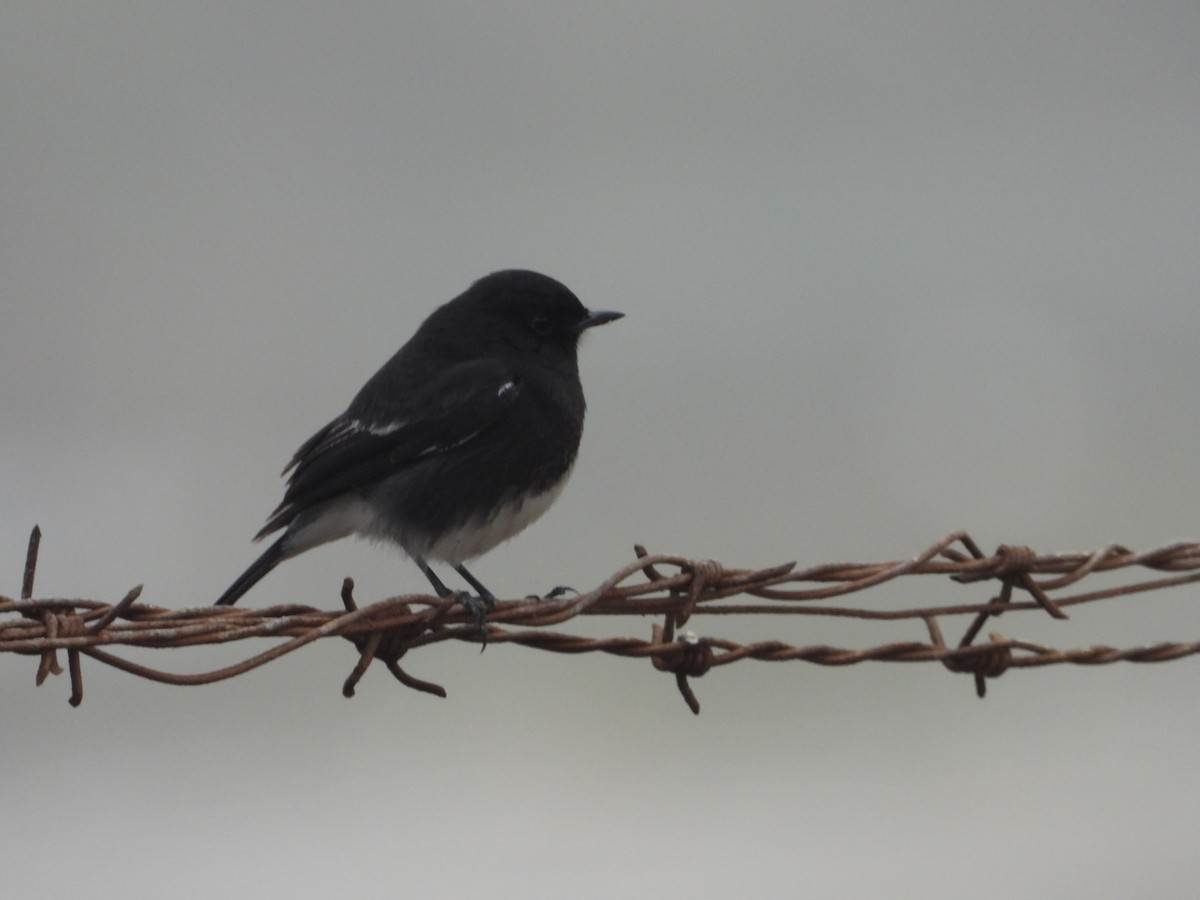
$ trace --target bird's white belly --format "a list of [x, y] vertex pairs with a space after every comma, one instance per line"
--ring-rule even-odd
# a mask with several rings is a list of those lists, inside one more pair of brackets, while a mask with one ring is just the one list
[[565, 476], [554, 486], [541, 494], [504, 505], [486, 521], [472, 520], [442, 535], [425, 549], [423, 554], [427, 559], [440, 561], [456, 565], [481, 555], [516, 535], [541, 516], [556, 500], [566, 482]]
[[317, 516], [298, 522], [288, 530], [283, 548], [287, 557], [293, 556], [325, 543], [354, 534], [368, 535], [377, 531], [378, 516], [376, 510], [362, 499], [344, 496], [325, 506]]

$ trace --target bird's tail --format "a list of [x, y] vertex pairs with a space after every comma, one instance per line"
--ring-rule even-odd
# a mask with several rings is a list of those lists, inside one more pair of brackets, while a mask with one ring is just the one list
[[245, 593], [285, 558], [282, 546], [283, 537], [276, 541], [254, 562], [250, 565], [216, 601], [215, 605], [233, 605]]

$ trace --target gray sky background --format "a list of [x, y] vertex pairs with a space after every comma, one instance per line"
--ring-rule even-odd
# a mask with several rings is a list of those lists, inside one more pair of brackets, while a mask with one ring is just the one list
[[[249, 540], [282, 493], [277, 473], [299, 443], [335, 414], [432, 308], [494, 268], [532, 266], [565, 281], [589, 305], [628, 313], [584, 342], [581, 364], [591, 412], [574, 480], [547, 518], [473, 567], [485, 582], [511, 597], [563, 582], [588, 588], [632, 557], [632, 543], [736, 566], [907, 558], [956, 527], [990, 548], [1005, 541], [1055, 551], [1200, 539], [1195, 388], [1200, 381], [1200, 5], [1188, 3], [344, 3], [38, 3], [0, 6], [0, 592], [16, 595], [29, 527], [44, 528], [38, 595], [117, 599], [138, 582], [153, 605], [208, 604], [257, 552]], [[1200, 878], [1196, 662], [1012, 672], [978, 702], [969, 681], [932, 666], [737, 663], [695, 682], [704, 713], [695, 719], [649, 663], [444, 645], [408, 657], [409, 671], [447, 686], [447, 701], [408, 692], [374, 667], [351, 702], [339, 694], [354, 654], [331, 641], [221, 685], [186, 690], [147, 683], [85, 662], [86, 701], [71, 710], [65, 677], [34, 690], [34, 659], [0, 658], [5, 761], [6, 887], [15, 896], [332, 896], [630, 896], [1192, 896]], [[1068, 647], [1198, 638], [1200, 592], [1184, 589], [1076, 611], [1068, 623], [1006, 616], [995, 630]], [[287, 563], [242, 601], [336, 606], [341, 577], [354, 574], [363, 601], [424, 588], [420, 572], [394, 552], [347, 540]], [[857, 646], [924, 637], [913, 625], [869, 629], [804, 620], [693, 621], [701, 634]], [[862, 596], [880, 608], [990, 592], [904, 582]], [[137, 656], [175, 671], [203, 671], [251, 651], [247, 646]], [[572, 623], [571, 630], [649, 637], [651, 620]]]

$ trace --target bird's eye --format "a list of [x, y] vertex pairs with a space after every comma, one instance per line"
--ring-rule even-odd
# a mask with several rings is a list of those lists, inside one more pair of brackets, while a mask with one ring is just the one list
[[530, 328], [533, 333], [540, 337], [546, 337], [550, 335], [553, 329], [553, 325], [549, 317], [542, 315], [536, 315], [530, 321]]

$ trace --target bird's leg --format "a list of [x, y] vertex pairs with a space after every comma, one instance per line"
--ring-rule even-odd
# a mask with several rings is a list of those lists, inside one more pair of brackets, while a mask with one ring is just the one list
[[461, 565], [454, 567], [479, 593], [478, 598], [463, 590], [456, 594], [445, 585], [422, 557], [414, 555], [414, 559], [433, 587], [439, 597], [456, 596], [457, 602], [473, 616], [486, 646], [485, 614], [494, 606], [495, 597]]
[[459, 593], [458, 602], [469, 612], [473, 615], [477, 623], [482, 639], [481, 651], [486, 648], [487, 640], [487, 633], [485, 625], [485, 616], [487, 612], [494, 608], [495, 596], [461, 564], [455, 566], [455, 570], [478, 592], [478, 596], [473, 596], [466, 592]]
[[430, 582], [438, 596], [444, 598], [455, 594], [438, 577], [422, 557], [414, 555], [413, 558], [421, 570]]
[[489, 610], [494, 607], [495, 597], [487, 588], [466, 569], [464, 565], [460, 564], [455, 566], [455, 570], [478, 592], [478, 600]]
[[432, 585], [439, 597], [455, 596], [457, 600], [475, 619], [481, 633], [486, 637], [484, 618], [486, 611], [490, 610], [494, 604], [495, 597], [476, 580], [467, 574], [461, 566], [457, 568], [480, 593], [479, 598], [465, 591], [455, 592], [448, 588], [433, 571], [422, 557], [413, 557]]

